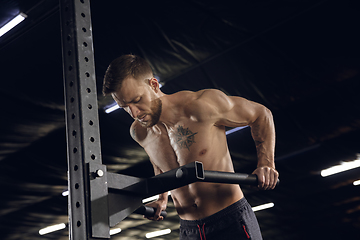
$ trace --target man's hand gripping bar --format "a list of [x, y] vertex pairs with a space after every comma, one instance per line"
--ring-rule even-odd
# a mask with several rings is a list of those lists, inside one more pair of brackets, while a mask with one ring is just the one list
[[[153, 217], [155, 214], [157, 209], [152, 207], [146, 206], [145, 205], [137, 209], [134, 213], [140, 214], [145, 216], [146, 217]], [[165, 219], [167, 215], [167, 212], [166, 211], [162, 211], [160, 214], [160, 216], [161, 216]]]

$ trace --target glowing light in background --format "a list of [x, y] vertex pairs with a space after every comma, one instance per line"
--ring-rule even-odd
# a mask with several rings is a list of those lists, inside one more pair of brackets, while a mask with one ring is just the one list
[[171, 229], [166, 229], [164, 230], [163, 230], [152, 232], [146, 234], [146, 238], [149, 238], [147, 239], [160, 236], [164, 235], [169, 234], [171, 233]]
[[355, 186], [360, 185], [360, 180], [356, 180], [358, 181], [354, 181], [353, 184]]
[[274, 207], [274, 203], [270, 202], [272, 203], [263, 204], [258, 206], [252, 207], [252, 210], [255, 211], [253, 212], [258, 211]]
[[343, 162], [339, 165], [334, 166], [323, 170], [321, 172], [321, 176], [324, 177], [328, 176], [345, 171], [359, 167], [360, 167], [360, 159], [356, 159], [356, 160], [348, 162]]
[[2, 36], [13, 28], [24, 20], [27, 16], [26, 14], [22, 13], [21, 13], [16, 16], [16, 17], [11, 20], [6, 24], [2, 27], [0, 29], [0, 37]]
[[44, 228], [40, 230], [39, 229], [39, 234], [42, 235], [43, 235], [66, 228], [66, 224], [65, 223], [61, 223], [61, 224], [54, 225]]
[[119, 228], [114, 228], [116, 229], [111, 229], [110, 231], [110, 235], [114, 235], [120, 233], [121, 231], [121, 229]]
[[227, 131], [226, 130], [226, 135], [228, 135], [235, 132], [243, 129], [248, 127], [249, 126], [244, 126], [242, 127], [238, 127], [231, 129]]
[[120, 109], [120, 108], [115, 102], [115, 105], [110, 106], [110, 107], [105, 109], [106, 114], [107, 113], [110, 113], [118, 109]]

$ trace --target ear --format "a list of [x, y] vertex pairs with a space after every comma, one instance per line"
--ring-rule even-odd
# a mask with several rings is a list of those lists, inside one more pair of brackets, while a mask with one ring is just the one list
[[150, 88], [154, 90], [156, 94], [159, 90], [159, 84], [156, 78], [152, 78], [148, 80], [150, 81], [149, 82]]

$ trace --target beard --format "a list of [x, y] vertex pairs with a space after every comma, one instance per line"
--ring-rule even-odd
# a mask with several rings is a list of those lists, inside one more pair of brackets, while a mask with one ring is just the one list
[[162, 110], [162, 102], [158, 97], [151, 102], [151, 108], [150, 106], [151, 112], [149, 115], [150, 116], [150, 120], [147, 122], [140, 122], [143, 127], [145, 127], [149, 128], [153, 126], [159, 122], [160, 117]]

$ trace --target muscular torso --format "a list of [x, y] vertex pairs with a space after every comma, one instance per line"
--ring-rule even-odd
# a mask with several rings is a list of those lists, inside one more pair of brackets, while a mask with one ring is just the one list
[[[217, 126], [215, 122], [208, 116], [205, 108], [205, 112], [196, 105], [193, 100], [197, 98], [199, 93], [188, 93], [183, 93], [182, 100], [178, 102], [179, 96], [174, 96], [172, 100], [174, 104], [171, 109], [163, 109], [162, 117], [163, 121], [151, 128], [144, 128], [135, 122], [132, 127], [141, 136], [141, 140], [137, 141], [142, 145], [149, 156], [155, 169], [165, 172], [191, 162], [198, 161], [202, 162], [205, 170], [234, 172], [233, 167], [227, 145], [224, 126]], [[243, 197], [239, 185], [208, 183], [198, 182], [171, 191], [171, 195], [180, 218], [187, 220], [194, 220], [203, 218], [211, 215], [225, 208]]]

